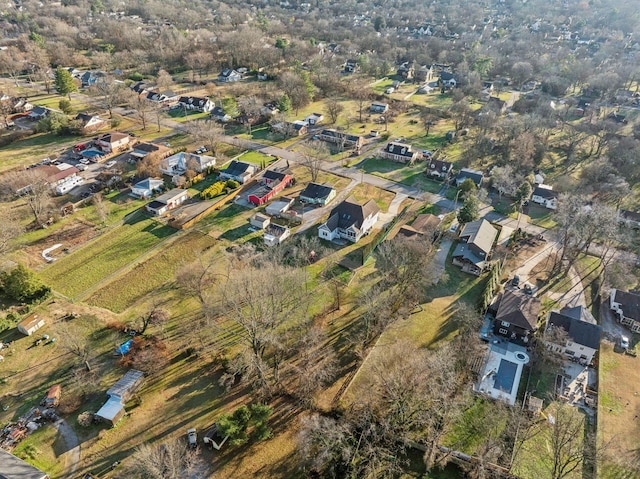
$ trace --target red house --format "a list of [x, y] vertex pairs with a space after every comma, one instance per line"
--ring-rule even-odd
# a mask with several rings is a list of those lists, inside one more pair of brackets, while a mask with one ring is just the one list
[[261, 186], [248, 196], [248, 201], [257, 206], [263, 205], [288, 186], [292, 184], [293, 178], [288, 172], [280, 172], [272, 170], [266, 170], [261, 180]]

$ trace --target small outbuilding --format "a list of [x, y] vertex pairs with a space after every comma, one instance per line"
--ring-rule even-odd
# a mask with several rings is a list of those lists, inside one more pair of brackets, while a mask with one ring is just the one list
[[45, 325], [45, 320], [35, 313], [33, 313], [25, 318], [17, 325], [17, 329], [22, 333], [28, 336], [32, 335], [36, 331]]
[[263, 214], [258, 213], [251, 217], [250, 222], [251, 226], [252, 226], [259, 229], [263, 229], [267, 228], [270, 223], [270, 217]]
[[138, 370], [130, 370], [107, 391], [109, 398], [96, 414], [96, 417], [114, 426], [126, 413], [124, 405], [142, 385], [144, 381], [144, 373]]
[[51, 387], [48, 391], [41, 404], [45, 407], [56, 407], [58, 406], [61, 394], [61, 384], [56, 384]]

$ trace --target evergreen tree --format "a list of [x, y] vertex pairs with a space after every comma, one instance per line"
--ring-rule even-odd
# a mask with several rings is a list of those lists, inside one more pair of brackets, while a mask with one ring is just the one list
[[278, 109], [282, 112], [287, 112], [291, 110], [292, 106], [291, 100], [288, 95], [284, 94], [278, 101]]
[[464, 224], [469, 222], [474, 221], [479, 218], [479, 202], [476, 196], [469, 195], [466, 198], [462, 207], [458, 213], [457, 218], [460, 224]]
[[61, 95], [67, 95], [70, 101], [70, 93], [77, 91], [77, 87], [72, 76], [70, 72], [60, 66], [58, 66], [56, 70], [54, 84], [57, 92]]

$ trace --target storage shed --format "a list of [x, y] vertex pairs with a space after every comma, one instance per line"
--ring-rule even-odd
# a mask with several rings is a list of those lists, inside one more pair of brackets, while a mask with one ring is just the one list
[[32, 334], [40, 328], [45, 325], [45, 320], [37, 315], [38, 314], [33, 313], [25, 318], [17, 325], [17, 329], [22, 333], [28, 336]]
[[137, 370], [130, 370], [107, 391], [109, 398], [96, 414], [96, 416], [104, 421], [114, 425], [124, 416], [125, 412], [124, 405], [142, 385], [144, 381], [144, 373]]

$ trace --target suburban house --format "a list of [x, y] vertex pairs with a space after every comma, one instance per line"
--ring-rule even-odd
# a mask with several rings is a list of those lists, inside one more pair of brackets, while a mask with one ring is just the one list
[[80, 77], [82, 87], [88, 87], [93, 85], [101, 78], [105, 76], [103, 72], [97, 71], [99, 72], [85, 71]]
[[76, 175], [78, 174], [74, 174], [67, 177], [62, 181], [55, 186], [54, 190], [57, 195], [61, 195], [65, 194], [69, 192], [76, 187], [82, 185], [85, 181], [83, 177]]
[[616, 315], [617, 319], [621, 324], [627, 326], [632, 332], [640, 333], [640, 294], [633, 292], [627, 292], [612, 288], [610, 298], [610, 308]]
[[408, 61], [403, 63], [397, 68], [396, 73], [397, 75], [402, 77], [403, 79], [408, 80], [413, 79], [415, 71], [415, 62], [411, 61]]
[[255, 228], [261, 229], [265, 229], [270, 223], [271, 219], [270, 217], [260, 213], [257, 213], [251, 217], [250, 220], [250, 225]]
[[[33, 170], [39, 176], [45, 180], [51, 187], [55, 191], [57, 187], [66, 183], [72, 183], [81, 184], [77, 182], [80, 177], [78, 176], [79, 170], [75, 167], [66, 163], [62, 163], [58, 165], [45, 165], [39, 166]], [[28, 191], [31, 185], [26, 185], [19, 190], [24, 192]]]
[[276, 133], [289, 137], [306, 135], [308, 131], [308, 126], [306, 122], [299, 120], [291, 122], [284, 121], [271, 124], [271, 130]]
[[486, 219], [481, 219], [472, 222], [466, 223], [460, 233], [459, 242], [454, 251], [452, 257], [453, 264], [461, 267], [463, 271], [479, 276], [484, 270], [493, 247], [494, 242], [498, 234], [498, 230], [491, 225]]
[[183, 108], [187, 110], [192, 110], [200, 112], [210, 112], [215, 106], [215, 104], [207, 98], [201, 97], [181, 96], [178, 100], [178, 105]]
[[640, 228], [640, 213], [627, 210], [620, 209], [618, 213], [620, 222], [629, 226], [632, 228]]
[[416, 151], [413, 151], [411, 145], [394, 142], [390, 142], [380, 151], [379, 156], [383, 159], [388, 159], [396, 162], [412, 164], [422, 156], [420, 152]]
[[134, 84], [130, 87], [132, 90], [140, 95], [152, 90], [155, 88], [155, 85], [145, 82], [141, 81]]
[[314, 183], [310, 183], [299, 193], [299, 200], [304, 203], [317, 204], [324, 206], [328, 204], [337, 194], [336, 190], [331, 186]]
[[339, 132], [333, 129], [323, 129], [318, 135], [318, 139], [340, 146], [350, 148], [352, 147], [357, 149], [361, 148], [364, 142], [364, 138], [358, 135], [346, 134], [348, 133]]
[[453, 167], [453, 163], [445, 161], [439, 160], [431, 159], [427, 161], [426, 171], [426, 175], [431, 177], [438, 178], [446, 180], [449, 176], [451, 172]]
[[290, 209], [294, 202], [294, 198], [285, 197], [281, 197], [276, 200], [270, 203], [265, 209], [265, 213], [270, 216], [278, 216], [286, 212]]
[[173, 176], [179, 176], [183, 174], [188, 170], [192, 170], [199, 173], [204, 171], [216, 165], [216, 160], [214, 157], [184, 152], [180, 152], [160, 161], [159, 165], [159, 169], [162, 174]]
[[487, 110], [489, 110], [501, 115], [505, 113], [507, 109], [507, 102], [502, 100], [498, 97], [490, 96], [485, 106]]
[[[599, 347], [601, 335], [601, 329], [592, 315], [587, 309], [581, 306], [567, 307], [559, 311], [550, 311], [544, 337], [546, 345], [557, 352], [565, 354], [568, 358], [574, 358], [582, 364], [587, 365], [591, 364], [593, 358]], [[556, 330], [560, 334], [555, 334]]]
[[384, 113], [388, 110], [389, 106], [387, 103], [379, 102], [372, 102], [370, 108], [370, 112], [373, 113]]
[[432, 65], [423, 65], [415, 70], [415, 80], [418, 82], [422, 82], [427, 83], [433, 81], [434, 77], [434, 71]]
[[113, 153], [123, 151], [128, 147], [130, 140], [130, 136], [127, 134], [119, 132], [114, 132], [112, 133], [108, 133], [101, 136], [95, 140], [95, 144], [101, 148], [104, 151], [108, 153]]
[[357, 70], [358, 66], [357, 61], [353, 59], [347, 59], [345, 63], [344, 70], [344, 72], [349, 73], [353, 73]]
[[224, 180], [229, 180], [229, 179], [237, 181], [241, 184], [246, 183], [257, 171], [257, 167], [252, 164], [236, 160], [232, 160], [230, 164], [225, 169], [220, 171], [220, 178]]
[[293, 177], [289, 173], [274, 171], [276, 170], [267, 170], [264, 174], [261, 180], [262, 185], [248, 196], [248, 201], [257, 206], [259, 206], [267, 202], [292, 183]]
[[378, 220], [380, 210], [374, 200], [369, 200], [366, 204], [361, 205], [352, 197], [345, 200], [333, 208], [329, 216], [329, 219], [319, 227], [319, 237], [331, 241], [337, 238], [342, 238], [355, 243], [361, 238], [370, 232]]
[[214, 120], [225, 123], [231, 120], [231, 116], [225, 113], [223, 109], [221, 107], [217, 106], [212, 109], [210, 113], [210, 117]]
[[140, 142], [135, 145], [130, 155], [133, 159], [138, 160], [145, 158], [148, 155], [156, 155], [159, 157], [163, 157], [169, 154], [170, 150], [166, 146], [159, 144]]
[[39, 329], [45, 325], [45, 320], [37, 314], [33, 313], [28, 316], [20, 322], [18, 323], [17, 328], [20, 332], [28, 336], [29, 336]]
[[242, 74], [235, 70], [227, 68], [223, 70], [218, 76], [217, 80], [220, 82], [226, 83], [230, 82], [234, 82], [238, 81], [242, 79]]
[[471, 179], [475, 185], [479, 188], [483, 182], [484, 176], [481, 171], [474, 170], [466, 168], [462, 168], [456, 177], [456, 186], [460, 186], [466, 179]]
[[420, 238], [426, 235], [428, 241], [432, 241], [436, 235], [441, 221], [440, 217], [430, 214], [420, 214], [415, 219], [411, 225], [402, 225], [397, 234], [411, 238]]
[[271, 223], [266, 227], [264, 235], [264, 244], [267, 246], [275, 246], [280, 244], [291, 235], [291, 231], [288, 227], [275, 224]]
[[5, 479], [50, 479], [49, 475], [5, 450], [0, 447], [0, 478]]
[[144, 373], [140, 371], [131, 369], [106, 392], [109, 398], [105, 403], [98, 411], [95, 416], [104, 421], [110, 423], [113, 427], [125, 414], [124, 404], [131, 399], [144, 382]]
[[172, 105], [177, 103], [179, 96], [171, 90], [165, 90], [160, 92], [154, 91], [148, 91], [146, 94], [146, 99], [149, 101], [166, 105]]
[[104, 127], [107, 122], [103, 119], [97, 115], [91, 115], [84, 113], [80, 113], [73, 119], [78, 122], [81, 129], [84, 134], [94, 132]]
[[148, 198], [153, 197], [154, 193], [162, 191], [164, 187], [164, 181], [162, 180], [150, 178], [146, 178], [132, 186], [130, 195], [134, 197], [141, 198]]
[[146, 208], [149, 213], [155, 216], [161, 216], [185, 202], [188, 198], [187, 190], [181, 189], [173, 189], [158, 197], [146, 205]]
[[30, 111], [28, 117], [29, 119], [34, 120], [39, 120], [44, 118], [49, 114], [51, 110], [45, 107], [39, 106], [34, 106]]
[[540, 300], [519, 290], [505, 290], [497, 302], [497, 309], [495, 316], [493, 331], [495, 335], [505, 337], [509, 340], [518, 343], [528, 343], [531, 335], [537, 328], [538, 317], [540, 310], [541, 304]]
[[309, 125], [314, 126], [324, 120], [324, 116], [320, 113], [313, 113], [305, 117], [303, 121]]
[[439, 83], [446, 89], [452, 88], [456, 87], [457, 83], [456, 79], [454, 74], [446, 71], [442, 71], [440, 75]]
[[535, 187], [532, 194], [531, 201], [535, 203], [545, 207], [545, 208], [554, 210], [557, 209], [558, 203], [558, 193], [553, 191], [552, 187], [544, 184], [540, 184]]

